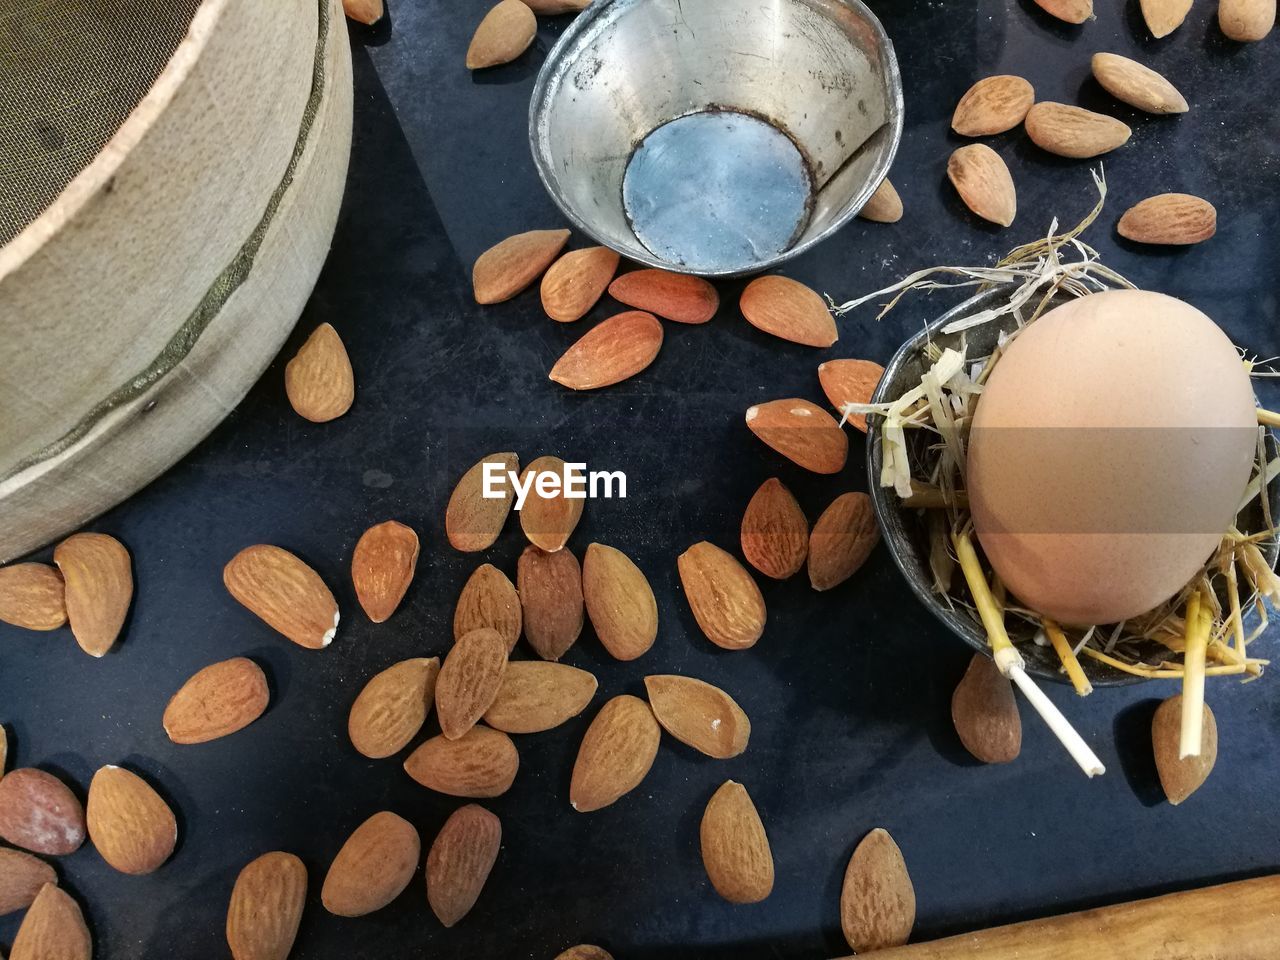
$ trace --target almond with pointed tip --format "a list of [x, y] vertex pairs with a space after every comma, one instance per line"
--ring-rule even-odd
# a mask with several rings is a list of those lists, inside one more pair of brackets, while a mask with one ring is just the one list
[[1274, 27], [1277, 14], [1277, 0], [1220, 0], [1218, 11], [1219, 26], [1225, 36], [1237, 42], [1255, 42], [1264, 39]]
[[1109, 53], [1100, 52], [1094, 54], [1091, 60], [1092, 73], [1101, 86], [1114, 97], [1138, 109], [1154, 114], [1183, 113], [1189, 111], [1189, 105], [1180, 92], [1162, 75], [1146, 66], [1128, 58]]
[[57, 876], [52, 866], [24, 851], [0, 847], [0, 917], [29, 907], [45, 884], [57, 884]]
[[98, 852], [109, 865], [124, 874], [141, 875], [152, 873], [165, 863], [173, 853], [177, 837], [176, 819], [170, 807], [146, 780], [125, 768], [109, 765], [98, 769], [91, 782], [86, 809], [87, 832]]
[[899, 848], [887, 831], [876, 827], [858, 844], [846, 868], [840, 900], [842, 930], [849, 945], [858, 954], [899, 946], [907, 943], [915, 921], [916, 903], [914, 888]]
[[700, 827], [701, 854], [707, 875], [716, 891], [727, 901], [738, 904], [757, 903], [768, 897], [772, 890], [774, 881], [774, 864], [767, 835], [757, 810], [743, 784], [728, 780], [711, 797], [704, 812]]
[[231, 896], [226, 919], [226, 937], [234, 960], [287, 960], [295, 941], [304, 907], [308, 884], [307, 869], [298, 857], [288, 852], [274, 851], [262, 855], [249, 863], [238, 874]]
[[690, 546], [678, 559], [678, 571], [688, 603], [701, 630], [716, 645], [729, 650], [745, 649], [754, 645], [762, 634], [766, 620], [766, 608], [762, 594], [748, 571], [729, 553], [709, 542], [703, 541]]
[[[580, 520], [585, 500], [581, 497], [569, 497], [565, 488], [566, 464], [560, 457], [546, 455], [531, 462], [520, 475], [519, 481], [522, 487], [528, 484], [528, 492], [520, 512], [521, 527], [530, 542], [544, 551], [555, 552], [563, 548]], [[582, 483], [582, 471], [576, 467], [569, 475], [574, 483]], [[545, 480], [545, 489], [539, 489]]]
[[55, 776], [37, 768], [19, 768], [0, 778], [0, 838], [13, 845], [38, 854], [61, 856], [75, 852], [82, 844], [86, 835], [84, 812], [80, 802], [68, 787]]
[[321, 892], [322, 903], [329, 912], [344, 917], [363, 916], [385, 907], [403, 891], [416, 871], [420, 855], [420, 838], [414, 826], [393, 812], [383, 811], [373, 815], [356, 829], [343, 845], [329, 868]]
[[323, 649], [334, 639], [339, 619], [339, 609], [332, 593], [315, 571], [292, 553], [277, 546], [261, 544], [245, 548], [229, 561], [223, 571], [224, 584], [234, 598], [275, 630], [300, 646], [309, 649]]
[[579, 749], [573, 769], [570, 788], [570, 805], [579, 813], [591, 812], [610, 805], [640, 784], [651, 768], [660, 743], [660, 728], [648, 704], [635, 696], [621, 695], [607, 701], [589, 725]]
[[1020, 754], [1021, 740], [1020, 718], [1010, 681], [1002, 676], [991, 658], [975, 652], [961, 681], [954, 692], [951, 706], [953, 723], [963, 745], [977, 759], [985, 763], [1005, 763], [1014, 760]]
[[509, 652], [514, 649], [521, 633], [523, 620], [520, 599], [515, 587], [506, 575], [490, 564], [484, 563], [474, 571], [462, 589], [455, 608], [453, 623], [453, 636], [455, 641], [472, 630], [487, 627], [497, 630], [506, 643]]
[[880, 183], [871, 196], [859, 211], [858, 216], [866, 220], [882, 223], [895, 223], [901, 220], [903, 213], [903, 205], [898, 192], [887, 176]]
[[583, 624], [584, 602], [581, 567], [571, 551], [565, 549], [550, 554], [532, 545], [523, 551], [518, 561], [517, 580], [526, 638], [541, 658], [554, 661], [563, 656], [578, 638]]
[[[529, 231], [507, 238], [484, 252], [474, 264], [472, 274], [474, 298], [478, 304], [493, 304], [511, 299], [531, 285], [554, 261], [569, 239], [570, 232], [566, 229]], [[523, 8], [532, 21], [532, 14], [520, 0], [502, 0], [498, 7], [505, 7], [509, 4]]]
[[484, 722], [495, 729], [514, 734], [536, 733], [552, 729], [581, 713], [592, 698], [597, 688], [597, 680], [591, 673], [568, 665], [545, 661], [512, 661], [508, 665], [497, 695], [483, 718]]
[[961, 98], [953, 114], [951, 126], [958, 135], [974, 137], [998, 134], [1012, 129], [1022, 122], [1034, 101], [1035, 95], [1033, 86], [1022, 77], [1011, 75], [995, 75], [977, 81]]
[[1203, 708], [1201, 748], [1198, 756], [1180, 757], [1182, 694], [1176, 694], [1161, 702], [1152, 719], [1152, 738], [1156, 767], [1162, 788], [1171, 805], [1180, 805], [1207, 780], [1215, 765], [1218, 751], [1218, 739], [1215, 715], [1206, 703]]
[[748, 717], [738, 704], [722, 689], [698, 679], [677, 675], [649, 675], [644, 680], [651, 708], [661, 727], [678, 740], [708, 756], [719, 759], [726, 759], [740, 755], [747, 748], [751, 726]]
[[477, 28], [470, 42], [466, 55], [466, 66], [470, 71], [509, 63], [521, 55], [531, 44], [536, 34], [537, 26], [536, 17], [528, 5], [518, 0], [500, 0], [486, 15]]
[[505, 639], [493, 628], [480, 628], [460, 637], [446, 656], [440, 669], [435, 689], [435, 706], [443, 735], [450, 740], [458, 739], [471, 729], [493, 702], [507, 664], [508, 652]]
[[[366, 25], [373, 25], [381, 20], [385, 12], [383, 0], [343, 0], [344, 13], [348, 18]], [[242, 960], [238, 956], [235, 960]]]
[[[849, 403], [869, 403], [884, 373], [884, 367], [870, 360], [854, 359], [840, 359], [825, 362], [817, 367], [821, 386], [826, 396], [841, 417], [844, 406]], [[868, 432], [866, 414], [851, 414], [846, 421], [864, 433]]]
[[577, 321], [587, 314], [604, 293], [615, 274], [620, 260], [618, 253], [603, 245], [566, 252], [548, 269], [541, 282], [540, 294], [544, 310], [551, 319], [564, 323]]
[[760, 486], [750, 500], [742, 519], [740, 536], [743, 555], [754, 568], [767, 576], [780, 580], [790, 578], [803, 567], [809, 548], [809, 528], [807, 519], [790, 490], [776, 478], [770, 478]]
[[293, 409], [306, 420], [317, 423], [329, 422], [344, 415], [353, 404], [355, 391], [353, 370], [344, 343], [334, 328], [329, 323], [321, 323], [285, 367], [285, 382], [286, 394]]
[[360, 754], [373, 759], [386, 758], [399, 752], [419, 733], [434, 701], [436, 683], [440, 668], [439, 657], [406, 659], [382, 671], [369, 680], [352, 705], [348, 720], [349, 739]]
[[746, 320], [758, 329], [785, 340], [813, 347], [829, 347], [839, 338], [836, 324], [823, 298], [809, 287], [792, 279], [776, 275], [758, 277], [749, 283], [740, 297], [739, 306]]
[[1193, 0], [1140, 0], [1141, 11], [1148, 28], [1154, 37], [1158, 39], [1168, 35], [1183, 23], [1192, 6]]
[[1027, 133], [1037, 146], [1053, 154], [1070, 158], [1090, 158], [1104, 154], [1119, 147], [1128, 141], [1132, 132], [1129, 126], [1114, 118], [1072, 105], [1046, 101], [1034, 104], [1028, 112], [1024, 124]]
[[651, 268], [636, 270], [616, 277], [607, 288], [609, 293], [616, 301], [672, 321], [689, 324], [700, 324], [709, 321], [715, 314], [719, 306], [719, 297], [714, 286], [703, 278]]
[[73, 636], [84, 651], [95, 657], [102, 657], [116, 642], [128, 611], [133, 593], [131, 560], [128, 550], [116, 538], [100, 533], [78, 533], [64, 540], [54, 550], [53, 559], [62, 574], [67, 617]]
[[60, 628], [67, 620], [63, 578], [56, 568], [47, 564], [30, 562], [14, 564], [0, 568], [0, 621], [26, 629], [45, 631]]
[[419, 784], [437, 792], [457, 797], [476, 798], [491, 798], [504, 794], [511, 786], [519, 768], [519, 755], [508, 734], [477, 724], [455, 741], [440, 735], [429, 739], [414, 750], [404, 763], [405, 772]]
[[750, 430], [767, 445], [805, 469], [821, 474], [834, 474], [844, 468], [848, 452], [848, 439], [836, 420], [824, 410], [807, 400], [792, 398], [778, 400], [752, 406], [746, 411], [745, 420]]
[[91, 937], [79, 906], [71, 896], [54, 884], [46, 884], [41, 890], [25, 916], [13, 942], [9, 960], [91, 960], [93, 950]]
[[1052, 16], [1066, 23], [1078, 25], [1093, 17], [1093, 0], [1035, 0], [1036, 4]]
[[570, 389], [580, 391], [596, 389], [616, 384], [639, 373], [649, 366], [657, 356], [663, 342], [663, 331], [660, 322], [650, 314], [642, 311], [627, 311], [608, 318], [588, 331], [565, 352], [550, 370], [549, 379]]
[[262, 715], [268, 705], [270, 696], [266, 678], [259, 666], [248, 658], [237, 657], [209, 665], [192, 675], [170, 700], [163, 714], [163, 727], [171, 741], [178, 744], [203, 743], [229, 735], [245, 727]]
[[597, 635], [611, 655], [622, 661], [634, 660], [648, 651], [655, 641], [658, 628], [658, 613], [656, 600], [648, 580], [636, 564], [619, 549], [593, 542], [587, 548], [582, 566], [582, 586], [585, 608]]
[[837, 497], [824, 511], [815, 524], [810, 535], [808, 560], [810, 581], [814, 589], [821, 591], [831, 589], [849, 578], [863, 565], [881, 537], [869, 496], [860, 492], [850, 492]]
[[426, 860], [426, 877], [428, 901], [433, 912], [445, 928], [451, 928], [464, 918], [478, 899], [498, 856], [501, 844], [501, 822], [497, 816], [477, 804], [470, 804], [457, 809], [447, 820], [432, 844]]
[[1189, 194], [1169, 193], [1147, 198], [1132, 207], [1122, 215], [1117, 225], [1117, 231], [1122, 237], [1137, 242], [1155, 245], [1189, 245], [1199, 243], [1214, 236], [1216, 232], [1216, 210], [1212, 204], [1201, 198]]
[[394, 613], [404, 596], [414, 575], [419, 554], [419, 540], [417, 534], [409, 527], [392, 519], [370, 527], [359, 539], [353, 553], [351, 571], [354, 588], [359, 602], [371, 621], [375, 623], [384, 622]]
[[954, 151], [948, 161], [947, 170], [948, 177], [967, 207], [974, 213], [988, 221], [1006, 227], [1012, 223], [1016, 215], [1016, 193], [1013, 181], [1006, 164], [996, 152], [984, 144], [970, 144]]
[[587, 944], [581, 944], [570, 948], [557, 955], [556, 960], [613, 960], [612, 955], [599, 946]]
[[590, 0], [525, 0], [533, 11], [540, 16], [551, 16], [563, 14], [580, 12], [588, 6]]
[[[509, 478], [519, 470], [518, 457], [513, 451], [488, 455], [468, 469], [460, 479], [452, 492], [446, 509], [445, 522], [446, 536], [451, 546], [462, 552], [476, 552], [486, 549], [496, 541], [506, 523], [515, 494]], [[500, 495], [492, 497], [486, 497], [486, 470], [491, 474], [488, 490]]]

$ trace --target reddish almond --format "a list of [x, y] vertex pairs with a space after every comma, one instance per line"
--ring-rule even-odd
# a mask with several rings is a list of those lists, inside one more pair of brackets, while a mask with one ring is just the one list
[[478, 724], [454, 741], [439, 735], [421, 744], [405, 761], [404, 768], [411, 778], [426, 788], [452, 796], [472, 798], [491, 798], [505, 793], [511, 786], [518, 770], [519, 758], [515, 745], [505, 733]]
[[[381, 20], [385, 12], [383, 0], [343, 0], [344, 13], [349, 18], [363, 24], [372, 26]], [[243, 960], [239, 956], [235, 960]]]
[[470, 804], [456, 810], [445, 823], [432, 845], [426, 861], [426, 874], [428, 901], [439, 921], [447, 928], [454, 926], [471, 910], [478, 898], [497, 858], [501, 844], [501, 824], [498, 817], [476, 804]]
[[900, 196], [890, 180], [886, 176], [858, 213], [859, 217], [873, 222], [890, 223], [898, 222], [903, 217], [903, 206]]
[[1035, 0], [1036, 4], [1051, 15], [1062, 21], [1072, 24], [1080, 24], [1093, 17], [1093, 0]]
[[1218, 736], [1215, 716], [1207, 704], [1203, 705], [1201, 745], [1199, 755], [1182, 758], [1180, 749], [1181, 731], [1182, 695], [1177, 693], [1162, 702], [1155, 712], [1152, 722], [1152, 738], [1155, 761], [1161, 785], [1171, 805], [1179, 805], [1205, 783], [1215, 765], [1218, 751]]
[[776, 478], [770, 478], [763, 483], [750, 500], [743, 517], [740, 534], [742, 551], [748, 562], [760, 572], [775, 579], [786, 579], [798, 572], [804, 564], [808, 551], [809, 529], [806, 517], [789, 489]]
[[[476, 302], [480, 304], [493, 304], [511, 299], [530, 285], [552, 263], [568, 241], [569, 231], [564, 229], [531, 231], [510, 237], [484, 252], [477, 260], [473, 268], [473, 286]], [[522, 6], [520, 0], [502, 0], [498, 7], [506, 7], [508, 3]]]
[[486, 724], [504, 732], [518, 734], [535, 733], [551, 729], [581, 713], [597, 690], [597, 679], [589, 672], [563, 664], [541, 661], [513, 661], [508, 664], [498, 693], [483, 718]]
[[747, 715], [729, 695], [719, 688], [698, 679], [676, 675], [652, 675], [644, 678], [650, 705], [659, 724], [676, 739], [713, 758], [727, 759], [741, 754], [747, 747], [751, 726]]
[[583, 944], [569, 948], [558, 955], [554, 960], [613, 960], [613, 956], [599, 946]]
[[391, 756], [403, 749], [419, 732], [434, 701], [436, 682], [440, 667], [439, 658], [433, 657], [404, 660], [378, 673], [367, 683], [353, 704], [349, 715], [348, 730], [352, 744], [364, 756], [377, 759]]
[[1114, 150], [1128, 141], [1132, 131], [1127, 125], [1117, 119], [1072, 105], [1050, 102], [1041, 102], [1033, 105], [1026, 116], [1024, 126], [1032, 141], [1045, 150], [1056, 155], [1073, 158], [1091, 158]]
[[321, 323], [285, 367], [285, 382], [286, 394], [293, 409], [306, 420], [318, 423], [331, 421], [347, 413], [354, 401], [354, 375], [347, 351], [337, 331], [329, 323]]
[[1274, 26], [1277, 14], [1277, 0], [1220, 0], [1218, 11], [1219, 26], [1225, 36], [1237, 42], [1254, 42], [1264, 39], [1270, 32]]
[[0, 779], [4, 776], [6, 770], [8, 751], [8, 735], [3, 725], [0, 725]]
[[864, 493], [852, 492], [837, 497], [826, 509], [815, 524], [810, 536], [809, 555], [809, 575], [813, 588], [820, 591], [830, 589], [846, 580], [861, 567], [881, 537], [869, 496]]
[[247, 658], [237, 657], [210, 665], [195, 673], [170, 700], [164, 712], [163, 725], [166, 733], [174, 743], [183, 744], [203, 743], [229, 735], [252, 723], [266, 710], [270, 695], [265, 675], [257, 664]]
[[1092, 74], [1111, 95], [1130, 105], [1153, 114], [1183, 113], [1189, 110], [1188, 103], [1178, 90], [1159, 73], [1133, 60], [1110, 53], [1099, 52], [1094, 54], [1091, 61]]
[[563, 354], [550, 371], [549, 379], [573, 390], [590, 390], [612, 385], [634, 376], [649, 366], [657, 356], [663, 340], [662, 325], [651, 314], [641, 311], [627, 311], [609, 318], [592, 328]]
[[323, 884], [321, 897], [324, 907], [335, 915], [349, 917], [363, 916], [386, 906], [404, 890], [416, 870], [420, 854], [420, 840], [417, 830], [404, 819], [389, 811], [382, 811], [372, 816], [353, 832], [332, 862]]
[[704, 540], [689, 547], [678, 559], [679, 575], [689, 604], [699, 626], [707, 637], [718, 646], [732, 651], [753, 646], [762, 634], [766, 619], [765, 603], [757, 585], [745, 568], [731, 554]]
[[915, 921], [916, 907], [915, 892], [900, 850], [887, 831], [876, 827], [863, 839], [855, 850], [846, 869], [840, 901], [842, 929], [849, 945], [858, 954], [899, 946], [907, 943]]
[[101, 657], [115, 644], [128, 611], [133, 593], [133, 581], [130, 556], [124, 545], [111, 536], [98, 533], [80, 533], [67, 538], [55, 548], [53, 558], [64, 579], [67, 616], [72, 632], [81, 648], [92, 656]]
[[67, 620], [63, 578], [54, 567], [40, 563], [18, 563], [0, 569], [0, 621], [31, 630], [52, 630], [62, 626]]
[[68, 894], [54, 884], [46, 884], [41, 890], [24, 918], [11, 949], [10, 960], [92, 960], [92, 940], [79, 906]]
[[750, 407], [746, 413], [746, 423], [753, 433], [774, 450], [806, 469], [819, 474], [836, 474], [845, 466], [848, 449], [848, 439], [836, 421], [828, 413], [809, 401], [801, 399], [783, 399]]
[[141, 777], [121, 767], [108, 765], [99, 769], [91, 781], [86, 810], [87, 832], [95, 847], [106, 862], [120, 872], [133, 875], [144, 875], [154, 872], [172, 856], [177, 838], [177, 826], [174, 814], [162, 797]]
[[72, 853], [82, 845], [86, 834], [84, 811], [78, 799], [63, 782], [50, 774], [36, 768], [19, 768], [0, 778], [0, 837], [13, 845], [40, 854], [59, 856]]
[[1216, 234], [1216, 210], [1211, 203], [1193, 195], [1168, 193], [1147, 198], [1125, 212], [1118, 223], [1117, 230], [1120, 235], [1135, 242], [1158, 245], [1187, 245], [1202, 242]]
[[719, 307], [719, 297], [714, 287], [702, 278], [655, 269], [641, 269], [616, 277], [608, 287], [609, 294], [619, 302], [673, 321], [691, 324], [705, 323], [713, 317]]
[[240, 871], [234, 886], [227, 913], [226, 936], [234, 960], [287, 960], [294, 943], [303, 911], [308, 884], [307, 871], [301, 860], [293, 854], [277, 851], [262, 855], [248, 864]]
[[785, 340], [816, 347], [830, 347], [838, 338], [838, 331], [826, 303], [820, 295], [805, 285], [785, 277], [772, 275], [758, 278], [749, 283], [741, 295], [739, 306], [745, 318], [756, 328]]
[[972, 212], [990, 222], [1008, 227], [1016, 217], [1016, 190], [1007, 166], [997, 153], [984, 144], [971, 144], [955, 150], [949, 159], [947, 169], [948, 176], [963, 201]]
[[636, 659], [651, 648], [657, 635], [658, 615], [656, 600], [647, 578], [631, 559], [616, 548], [593, 542], [588, 546], [582, 567], [582, 587], [585, 607], [597, 635], [609, 653], [617, 659], [626, 661]]
[[549, 554], [532, 545], [525, 548], [518, 561], [517, 579], [526, 637], [538, 655], [548, 660], [557, 660], [564, 655], [577, 639], [582, 629], [584, 603], [581, 568], [571, 551], [563, 550]]
[[476, 569], [463, 587], [456, 604], [453, 622], [453, 633], [455, 641], [465, 634], [482, 627], [494, 628], [503, 637], [509, 652], [515, 647], [522, 629], [522, 613], [519, 595], [508, 577], [490, 564], [485, 563]]
[[233, 597], [275, 630], [300, 646], [309, 649], [320, 649], [327, 646], [334, 638], [339, 620], [338, 606], [331, 592], [317, 573], [292, 553], [275, 546], [259, 544], [242, 549], [225, 567], [223, 573], [224, 584]]
[[[467, 470], [453, 490], [446, 510], [445, 525], [447, 539], [454, 548], [464, 552], [476, 552], [486, 549], [494, 543], [499, 536], [509, 513], [515, 495], [508, 476], [519, 471], [518, 458], [514, 452], [490, 454]], [[489, 491], [501, 495], [492, 497], [486, 497], [486, 468], [490, 475]]]
[[388, 619], [399, 605], [413, 578], [419, 553], [419, 538], [412, 529], [398, 522], [390, 520], [371, 527], [362, 535], [353, 552], [351, 572], [357, 598], [371, 621], [381, 623]]
[[[471, 70], [479, 69], [508, 63], [520, 56], [531, 44], [536, 34], [537, 24], [533, 11], [520, 0], [503, 0], [491, 8], [479, 25], [472, 38], [466, 54], [466, 67]], [[483, 303], [496, 301], [481, 300], [477, 294], [477, 301]]]
[[435, 689], [435, 705], [443, 735], [450, 740], [458, 739], [471, 729], [489, 707], [497, 693], [507, 664], [508, 651], [505, 641], [497, 631], [490, 628], [480, 628], [458, 638], [441, 666]]
[[952, 129], [962, 136], [984, 136], [1002, 133], [1015, 127], [1022, 122], [1034, 101], [1034, 90], [1031, 84], [1022, 77], [1010, 75], [998, 75], [984, 78], [973, 85], [962, 97], [956, 107], [951, 123]]
[[774, 865], [768, 838], [758, 813], [745, 788], [740, 784], [729, 779], [718, 789], [707, 804], [700, 826], [701, 854], [707, 874], [717, 892], [729, 902], [742, 904], [760, 902], [770, 895], [774, 881]]
[[1166, 36], [1182, 24], [1191, 8], [1193, 0], [1139, 0], [1144, 19], [1151, 33], [1157, 39]]
[[[583, 511], [584, 497], [569, 497], [565, 488], [567, 474], [571, 483], [583, 483], [581, 470], [575, 468], [570, 474], [564, 461], [556, 456], [543, 456], [536, 459], [525, 468], [519, 479], [522, 489], [527, 485], [528, 492], [520, 512], [521, 527], [530, 542], [545, 551], [555, 552], [563, 548], [580, 520]], [[538, 488], [544, 481], [547, 485], [544, 492]], [[549, 478], [555, 478], [554, 485]]]
[[25, 852], [8, 848], [0, 848], [0, 917], [29, 907], [45, 884], [57, 884], [57, 877], [53, 868], [43, 861]]
[[591, 0], [525, 0], [533, 11], [540, 16], [549, 16], [580, 12], [586, 8]]
[[1019, 755], [1021, 744], [1020, 718], [1010, 681], [1003, 677], [990, 658], [980, 653], [975, 653], [952, 699], [952, 720], [964, 747], [976, 758], [985, 763], [1009, 763]]
[[660, 743], [660, 729], [649, 706], [643, 700], [623, 694], [608, 701], [592, 721], [585, 734], [574, 765], [570, 788], [570, 804], [578, 813], [590, 812], [608, 806], [639, 785], [651, 768]]
[[603, 294], [615, 274], [620, 258], [616, 252], [603, 245], [567, 252], [548, 269], [541, 282], [541, 298], [544, 310], [550, 318], [559, 322], [572, 322], [581, 319], [595, 304]]
[[[885, 369], [879, 364], [869, 360], [853, 359], [841, 359], [825, 362], [818, 367], [818, 374], [823, 391], [837, 412], [843, 417], [843, 407], [849, 403], [869, 403]], [[846, 421], [863, 432], [867, 433], [867, 423], [865, 414], [851, 414]]]

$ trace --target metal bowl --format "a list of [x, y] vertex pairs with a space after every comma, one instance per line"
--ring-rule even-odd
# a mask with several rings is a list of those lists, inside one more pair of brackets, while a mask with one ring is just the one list
[[837, 230], [862, 208], [889, 169], [901, 137], [903, 110], [901, 81], [893, 48], [877, 18], [858, 0], [595, 0], [564, 33], [541, 70], [530, 103], [530, 141], [537, 169], [552, 198], [576, 227], [633, 260], [651, 266], [707, 276], [730, 276], [767, 269], [803, 252]]
[[[925, 527], [917, 511], [904, 510], [892, 489], [879, 486], [881, 459], [878, 421], [869, 417], [866, 447], [870, 493], [882, 536], [911, 589], [932, 614], [973, 649], [990, 654], [985, 632], [966, 610], [953, 606], [933, 590], [933, 581], [928, 565], [928, 542]], [[949, 310], [903, 344], [892, 357], [873, 396], [872, 402], [887, 402], [918, 385], [927, 365], [923, 351], [930, 339], [941, 348], [967, 346], [967, 356], [974, 358], [989, 355], [995, 348], [1000, 332], [1012, 332], [1016, 322], [1008, 316], [957, 334], [942, 334], [942, 329], [954, 321], [1009, 300], [1010, 289], [1002, 286], [982, 293]], [[1068, 683], [1053, 648], [1020, 643], [1028, 672], [1038, 677]], [[1081, 658], [1081, 666], [1094, 686], [1114, 686], [1137, 682], [1138, 678], [1088, 658]], [[1257, 530], [1266, 528], [1258, 499], [1239, 517], [1244, 530]], [[1269, 485], [1272, 517], [1280, 517], [1280, 482]], [[1264, 545], [1265, 559], [1274, 567], [1280, 554], [1280, 545], [1274, 542]], [[1273, 432], [1267, 433], [1268, 459], [1280, 455], [1280, 443]], [[1256, 621], [1256, 612], [1247, 612], [1245, 622]], [[1052, 302], [1053, 307], [1070, 298], [1064, 295]], [[1026, 634], [1014, 640], [1029, 639]]]

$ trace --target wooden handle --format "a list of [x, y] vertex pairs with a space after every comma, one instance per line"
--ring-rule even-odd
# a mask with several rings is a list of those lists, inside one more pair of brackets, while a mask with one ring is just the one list
[[1222, 960], [1274, 960], [1280, 952], [1280, 875], [1231, 883], [1055, 917], [1024, 922], [925, 943], [862, 954], [880, 960], [961, 960], [968, 957], [984, 960]]

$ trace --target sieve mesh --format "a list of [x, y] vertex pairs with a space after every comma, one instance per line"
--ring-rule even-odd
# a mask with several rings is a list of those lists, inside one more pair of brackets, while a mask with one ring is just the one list
[[71, 180], [91, 162], [145, 95], [183, 38], [202, 0], [0, 0], [0, 246], [8, 242], [50, 205]]

